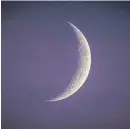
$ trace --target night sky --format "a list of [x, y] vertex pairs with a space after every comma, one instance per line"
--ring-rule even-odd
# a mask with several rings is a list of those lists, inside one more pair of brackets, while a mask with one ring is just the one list
[[[2, 28], [1, 32], [2, 34], [2, 43], [1, 47], [2, 53], [2, 59], [1, 63], [2, 67], [2, 86], [1, 90], [2, 96], [2, 129], [130, 129], [130, 2], [2, 2], [2, 18], [1, 22]], [[71, 22], [80, 29], [87, 39], [90, 46], [92, 57], [92, 66], [87, 80], [81, 89], [71, 97], [55, 103], [45, 103], [44, 100], [54, 97], [63, 91], [68, 85], [78, 65], [78, 54], [77, 50], [78, 42], [72, 29], [67, 22], [67, 21]]]

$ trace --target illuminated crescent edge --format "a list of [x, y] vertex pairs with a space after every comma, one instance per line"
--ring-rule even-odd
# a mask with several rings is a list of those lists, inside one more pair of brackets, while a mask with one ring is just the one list
[[46, 101], [51, 102], [62, 100], [67, 98], [71, 96], [81, 88], [86, 80], [88, 76], [90, 70], [91, 64], [91, 54], [89, 45], [85, 37], [79, 29], [71, 23], [69, 22], [68, 22], [73, 29], [80, 44], [79, 48], [78, 52], [79, 50], [79, 57], [80, 57], [78, 62], [78, 66], [79, 66], [77, 70], [76, 69], [76, 74], [73, 75], [75, 76], [73, 76], [71, 81], [69, 85], [65, 90], [64, 92], [63, 92], [59, 95], [58, 96]]

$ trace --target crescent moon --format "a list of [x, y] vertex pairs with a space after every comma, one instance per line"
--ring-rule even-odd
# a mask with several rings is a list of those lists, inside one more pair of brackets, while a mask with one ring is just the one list
[[73, 29], [75, 33], [79, 43], [79, 56], [78, 67], [76, 71], [76, 72], [72, 78], [71, 82], [70, 83], [67, 88], [63, 91], [64, 92], [55, 97], [49, 100], [46, 101], [53, 102], [65, 99], [71, 96], [75, 93], [82, 87], [88, 76], [90, 70], [91, 64], [91, 53], [89, 45], [85, 37], [79, 29], [71, 23], [69, 21], [68, 23]]

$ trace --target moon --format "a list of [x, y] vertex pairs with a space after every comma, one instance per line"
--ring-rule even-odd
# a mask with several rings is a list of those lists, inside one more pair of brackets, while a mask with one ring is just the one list
[[91, 53], [89, 45], [87, 40], [80, 30], [75, 26], [72, 23], [68, 22], [68, 23], [72, 28], [74, 32], [76, 35], [77, 39], [79, 43], [79, 48], [78, 50], [79, 54], [78, 67], [75, 74], [72, 77], [72, 79], [69, 84], [67, 88], [60, 94], [53, 98], [49, 100], [46, 101], [50, 102], [54, 102], [62, 100], [67, 98], [71, 96], [75, 93], [82, 87], [86, 80], [88, 76], [90, 70], [91, 64]]

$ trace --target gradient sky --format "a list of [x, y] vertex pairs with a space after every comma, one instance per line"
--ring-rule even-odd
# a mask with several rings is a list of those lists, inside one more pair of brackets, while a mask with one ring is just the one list
[[[2, 129], [130, 129], [130, 2], [2, 2], [2, 46], [1, 44], [2, 53]], [[55, 96], [66, 88], [70, 81], [77, 67], [78, 56], [77, 47], [78, 43], [72, 29], [67, 22], [67, 21], [71, 22], [81, 30], [89, 42], [92, 56], [92, 65], [90, 73], [87, 80], [82, 88], [78, 92], [68, 99], [54, 103], [45, 103], [44, 100]]]

